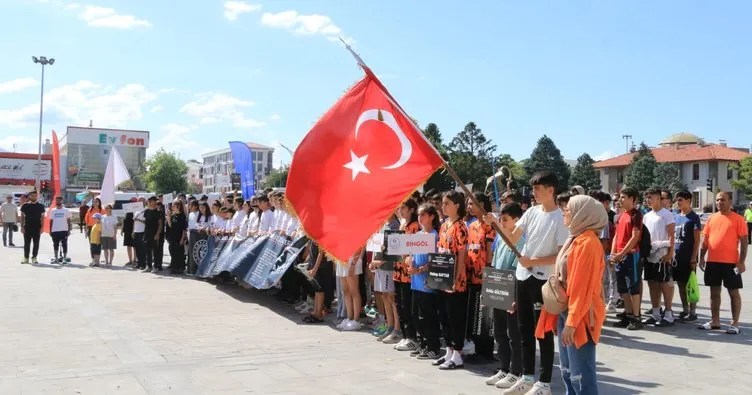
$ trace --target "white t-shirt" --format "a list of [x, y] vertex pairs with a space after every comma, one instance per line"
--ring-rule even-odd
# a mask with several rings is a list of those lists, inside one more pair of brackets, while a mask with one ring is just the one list
[[299, 222], [295, 217], [288, 214], [288, 218], [283, 229], [284, 232], [288, 235], [294, 233], [297, 229], [299, 225]]
[[103, 215], [101, 221], [102, 230], [101, 233], [101, 237], [115, 237], [118, 220], [115, 215]]
[[273, 230], [274, 220], [274, 213], [270, 210], [262, 211], [260, 223], [258, 229], [259, 232], [270, 232]]
[[69, 230], [68, 223], [68, 219], [72, 217], [70, 211], [65, 208], [55, 208], [50, 210], [51, 226], [51, 232], [66, 232]]
[[17, 222], [18, 207], [13, 203], [4, 202], [0, 207], [0, 210], [2, 213], [3, 222], [8, 223], [13, 223]]
[[259, 217], [256, 211], [252, 211], [249, 216], [248, 218], [247, 225], [247, 234], [250, 234], [258, 231], [259, 225], [260, 224]]
[[199, 229], [198, 228], [198, 221], [197, 223], [198, 212], [190, 212], [188, 216], [188, 231], [195, 230]]
[[666, 228], [669, 224], [674, 224], [674, 216], [671, 212], [664, 208], [663, 208], [657, 212], [651, 211], [643, 215], [643, 223], [650, 234], [651, 243], [653, 247], [648, 258], [648, 262], [657, 262], [668, 253], [669, 245], [669, 235]]
[[212, 229], [219, 229], [223, 230], [226, 229], [227, 223], [227, 221], [219, 215], [216, 215], [212, 217]]
[[[517, 223], [516, 227], [524, 231], [526, 236], [526, 241], [521, 253], [524, 257], [533, 258], [543, 258], [558, 254], [559, 249], [566, 241], [569, 235], [569, 230], [564, 224], [563, 212], [559, 208], [549, 212], [544, 212], [543, 207], [540, 205], [529, 208]], [[518, 280], [523, 281], [532, 276], [538, 279], [547, 280], [552, 274], [554, 270], [554, 265], [535, 266], [529, 269], [517, 264], [516, 275]]]
[[241, 226], [243, 221], [246, 217], [245, 213], [241, 210], [239, 210], [233, 214], [232, 221], [233, 225], [231, 226], [235, 229], [239, 229]]
[[137, 211], [134, 215], [134, 233], [144, 233], [145, 231], [145, 210]]

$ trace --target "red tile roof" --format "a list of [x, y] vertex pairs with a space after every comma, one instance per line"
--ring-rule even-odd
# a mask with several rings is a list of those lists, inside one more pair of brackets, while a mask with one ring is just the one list
[[[740, 149], [732, 148], [716, 144], [708, 144], [704, 145], [692, 144], [687, 145], [665, 146], [649, 148], [659, 163], [670, 162], [670, 163], [693, 162], [709, 161], [713, 160], [730, 161], [739, 161], [751, 154]], [[599, 161], [594, 164], [594, 168], [600, 168], [625, 167], [629, 166], [635, 153], [627, 153], [607, 160]]]

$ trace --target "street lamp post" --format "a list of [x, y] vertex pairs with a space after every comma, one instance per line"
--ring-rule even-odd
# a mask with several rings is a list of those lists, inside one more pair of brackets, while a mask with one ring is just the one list
[[32, 59], [35, 64], [41, 64], [42, 68], [41, 75], [40, 106], [38, 146], [38, 157], [35, 186], [37, 192], [40, 192], [42, 161], [42, 140], [43, 118], [43, 108], [44, 86], [44, 72], [47, 65], [51, 66], [55, 63], [55, 59], [42, 56], [38, 58], [32, 55]]

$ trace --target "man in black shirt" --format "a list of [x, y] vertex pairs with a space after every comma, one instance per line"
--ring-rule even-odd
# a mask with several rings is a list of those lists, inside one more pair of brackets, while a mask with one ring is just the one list
[[34, 245], [31, 253], [32, 259], [31, 263], [36, 265], [43, 218], [45, 213], [45, 208], [41, 203], [37, 202], [37, 194], [35, 190], [28, 194], [28, 201], [21, 206], [21, 232], [24, 237], [24, 259], [21, 264], [28, 264], [31, 247], [32, 241]]
[[144, 222], [145, 226], [144, 235], [144, 241], [146, 253], [146, 263], [147, 267], [143, 270], [156, 272], [162, 270], [161, 261], [156, 261], [157, 252], [164, 227], [164, 223], [162, 213], [157, 209], [157, 197], [150, 197], [148, 201], [148, 209], [144, 211]]

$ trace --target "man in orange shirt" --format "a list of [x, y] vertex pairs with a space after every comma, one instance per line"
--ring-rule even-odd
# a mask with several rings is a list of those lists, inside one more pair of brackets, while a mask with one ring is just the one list
[[702, 330], [711, 330], [720, 329], [721, 284], [728, 290], [731, 301], [732, 321], [726, 334], [739, 334], [739, 320], [742, 301], [739, 290], [743, 287], [741, 274], [746, 270], [745, 262], [747, 251], [747, 228], [744, 218], [731, 210], [731, 195], [727, 192], [721, 192], [716, 195], [716, 205], [719, 212], [711, 216], [708, 220], [703, 231], [704, 239], [700, 256], [700, 268], [705, 271], [704, 280], [706, 285], [711, 287], [711, 321], [697, 327]]

